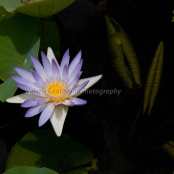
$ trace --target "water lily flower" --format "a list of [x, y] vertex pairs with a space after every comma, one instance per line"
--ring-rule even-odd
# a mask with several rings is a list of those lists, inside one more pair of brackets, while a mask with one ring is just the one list
[[54, 129], [57, 136], [61, 135], [64, 123], [68, 110], [69, 106], [79, 105], [83, 105], [88, 102], [84, 100], [77, 97], [102, 78], [102, 75], [95, 76], [89, 78], [79, 79], [82, 73], [81, 68], [84, 60], [80, 58], [82, 54], [80, 50], [78, 53], [69, 65], [70, 56], [69, 55], [69, 48], [65, 53], [62, 59], [60, 66], [59, 65], [51, 48], [49, 47], [47, 51], [47, 56], [41, 51], [43, 67], [41, 64], [35, 57], [31, 55], [31, 59], [34, 66], [35, 70], [30, 70], [30, 72], [18, 67], [14, 68], [20, 76], [12, 76], [13, 80], [17, 82], [18, 87], [26, 92], [22, 94], [9, 98], [6, 101], [10, 103], [22, 103], [21, 107], [27, 108], [28, 107], [32, 107], [26, 112], [25, 117], [31, 117], [41, 113], [39, 120], [39, 127], [43, 125], [50, 119], [52, 125]]

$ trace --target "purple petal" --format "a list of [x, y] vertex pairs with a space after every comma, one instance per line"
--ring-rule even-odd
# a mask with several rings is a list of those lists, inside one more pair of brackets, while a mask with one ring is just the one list
[[19, 83], [20, 84], [26, 85], [30, 87], [35, 88], [36, 87], [33, 82], [30, 81], [21, 77], [17, 76], [12, 76], [11, 78], [15, 81]]
[[62, 75], [62, 81], [65, 83], [69, 82], [68, 81], [68, 66], [66, 65], [65, 64], [64, 69]]
[[27, 111], [24, 117], [31, 117], [36, 115], [43, 111], [46, 107], [48, 105], [42, 104], [44, 105], [38, 105], [34, 106]]
[[47, 106], [43, 111], [39, 119], [39, 127], [46, 123], [51, 116], [53, 112], [55, 106], [52, 104], [51, 104], [47, 105]]
[[81, 51], [81, 49], [72, 61], [69, 67], [69, 75], [70, 75], [76, 66], [80, 61], [82, 53]]
[[[37, 89], [30, 87], [26, 85], [20, 84], [16, 84], [16, 86], [23, 90], [28, 92], [33, 91], [36, 92], [37, 90]], [[34, 92], [30, 92], [32, 93]]]
[[58, 103], [54, 104], [54, 106], [59, 106], [63, 103], [61, 101], [60, 103], [56, 104]]
[[41, 86], [41, 89], [44, 85], [45, 87], [45, 82], [44, 81], [40, 76], [38, 73], [33, 70], [30, 70], [32, 74], [33, 77], [36, 81], [40, 88]]
[[31, 59], [33, 63], [35, 69], [40, 76], [41, 76], [44, 80], [46, 76], [45, 73], [44, 69], [41, 64], [35, 57], [31, 55]]
[[52, 71], [54, 79], [54, 80], [58, 80], [56, 81], [60, 80], [60, 74], [59, 69], [55, 60], [53, 58], [52, 61]]
[[37, 102], [37, 104], [42, 104], [48, 102], [49, 102], [49, 100], [42, 98], [44, 99], [39, 99]]
[[89, 80], [85, 82], [78, 86], [73, 89], [70, 95], [71, 96], [73, 96], [80, 92], [84, 87], [88, 84]]
[[80, 95], [86, 90], [96, 83], [97, 82], [102, 78], [102, 75], [97, 75], [99, 76], [89, 77], [91, 78], [80, 79], [77, 84], [77, 86], [80, 85], [86, 81], [89, 80], [89, 82], [86, 86], [84, 91], [83, 89], [83, 91], [76, 94], [75, 97], [76, 97]]
[[82, 61], [78, 64], [77, 65], [72, 72], [69, 77], [69, 83], [73, 82], [72, 81], [75, 77], [80, 71], [81, 70], [83, 61]]
[[66, 100], [61, 103], [67, 106], [74, 106], [74, 103], [70, 100]]
[[16, 67], [14, 67], [14, 68], [20, 76], [26, 79], [27, 79], [32, 82], [36, 82], [35, 81], [31, 73], [26, 70], [22, 68]]
[[61, 62], [60, 69], [61, 73], [62, 73], [65, 65], [69, 66], [67, 65], [69, 65], [69, 61], [70, 57], [69, 54], [69, 50], [68, 48], [64, 55]]
[[46, 55], [42, 52], [41, 51], [42, 58], [42, 62], [44, 67], [45, 73], [48, 77], [48, 78], [52, 77], [53, 73], [52, 75], [52, 68], [50, 63]]
[[70, 99], [74, 104], [75, 105], [84, 105], [88, 102], [87, 101], [79, 98], [71, 97]]
[[37, 101], [41, 98], [31, 98], [33, 99], [29, 99], [25, 101], [21, 104], [21, 107], [27, 108], [25, 107], [31, 107], [37, 105]]
[[29, 86], [21, 84], [16, 84], [16, 86], [17, 86], [21, 89], [25, 91], [29, 92], [36, 95], [43, 96], [43, 94], [42, 89], [29, 87]]
[[69, 86], [70, 89], [76, 85], [82, 73], [82, 70], [81, 73], [80, 71], [72, 81]]

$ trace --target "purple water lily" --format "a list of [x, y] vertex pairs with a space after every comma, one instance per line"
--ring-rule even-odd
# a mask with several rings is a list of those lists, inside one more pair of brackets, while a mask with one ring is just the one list
[[31, 117], [41, 113], [39, 120], [39, 127], [46, 123], [50, 119], [52, 125], [54, 129], [57, 136], [61, 135], [64, 123], [68, 110], [69, 106], [79, 105], [83, 105], [88, 102], [84, 100], [77, 97], [94, 84], [101, 79], [102, 75], [78, 80], [83, 72], [81, 70], [83, 62], [81, 58], [81, 50], [78, 53], [69, 65], [70, 56], [69, 55], [69, 48], [65, 53], [62, 59], [60, 66], [59, 65], [51, 48], [49, 46], [47, 53], [47, 57], [42, 51], [42, 59], [43, 67], [36, 57], [31, 56], [32, 62], [36, 71], [32, 70], [29, 72], [21, 68], [17, 67], [14, 68], [21, 77], [17, 76], [12, 77], [17, 83], [16, 85], [21, 89], [27, 92], [10, 98], [9, 97], [6, 101], [10, 103], [22, 103], [20, 107], [32, 107], [26, 112], [25, 117]]

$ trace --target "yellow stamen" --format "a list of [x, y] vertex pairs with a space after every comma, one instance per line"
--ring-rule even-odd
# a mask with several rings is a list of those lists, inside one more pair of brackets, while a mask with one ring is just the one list
[[65, 100], [66, 97], [68, 96], [69, 92], [68, 88], [64, 83], [60, 81], [55, 81], [57, 82], [53, 82], [49, 83], [45, 89], [46, 89], [46, 97], [45, 95], [46, 99], [47, 99], [56, 103], [58, 103]]

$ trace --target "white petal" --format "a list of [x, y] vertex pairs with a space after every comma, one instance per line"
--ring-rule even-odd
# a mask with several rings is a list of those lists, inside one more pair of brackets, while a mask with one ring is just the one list
[[7, 99], [6, 98], [6, 102], [11, 103], [22, 103], [27, 100], [33, 98], [41, 98], [39, 96], [29, 93], [22, 93], [24, 94], [17, 95]]
[[55, 61], [59, 68], [59, 65], [54, 54], [53, 50], [49, 47], [48, 46], [47, 53], [47, 58], [49, 59], [51, 66], [52, 64], [52, 59], [55, 59]]
[[74, 106], [74, 103], [70, 100], [66, 99], [66, 100], [62, 102], [63, 105], [70, 106]]
[[102, 75], [97, 75], [99, 76], [96, 76], [88, 78], [80, 79], [77, 84], [76, 87], [80, 85], [86, 81], [89, 80], [89, 81], [85, 88], [82, 88], [84, 89], [72, 97], [76, 97], [80, 95], [84, 92], [89, 88], [92, 86], [102, 78]]
[[51, 122], [55, 132], [57, 136], [60, 136], [61, 135], [64, 123], [68, 110], [68, 106], [62, 105], [58, 106], [57, 105], [54, 109], [53, 113], [50, 119]]

